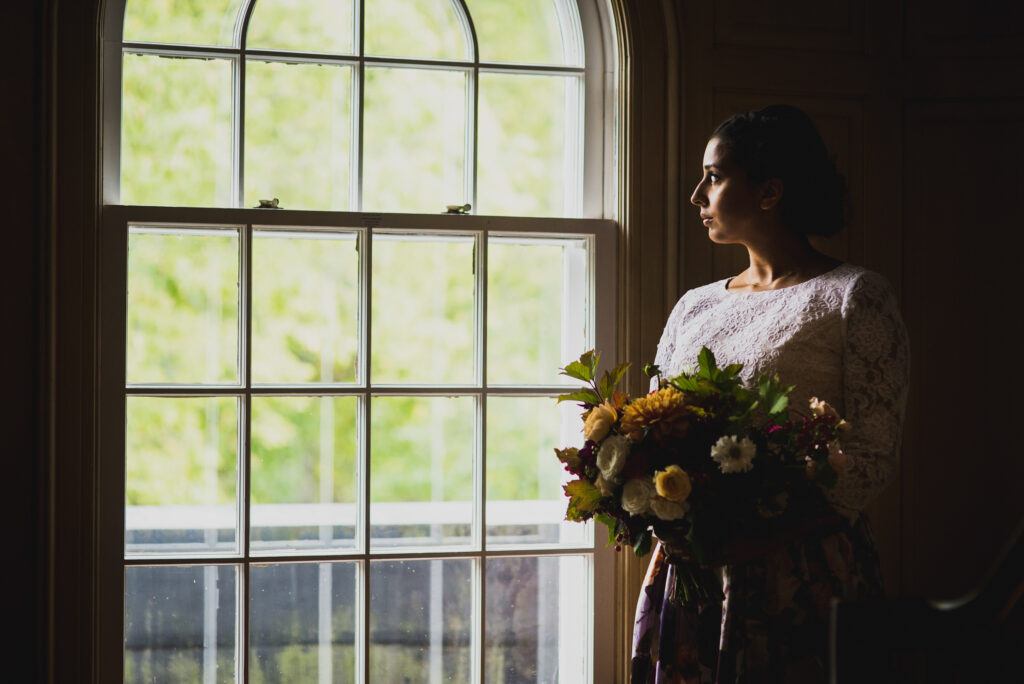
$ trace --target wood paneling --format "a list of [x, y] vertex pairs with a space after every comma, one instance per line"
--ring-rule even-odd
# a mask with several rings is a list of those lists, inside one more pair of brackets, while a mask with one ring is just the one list
[[833, 2], [821, 2], [817, 0], [726, 0], [715, 3], [715, 45], [735, 45], [833, 52], [839, 51], [864, 52], [864, 0], [845, 0]]
[[905, 109], [905, 204], [904, 311], [912, 334], [913, 392], [911, 404], [913, 447], [905, 456], [903, 473], [906, 561], [903, 585], [927, 596], [953, 597], [967, 592], [976, 584], [1024, 515], [1024, 458], [1015, 426], [1021, 410], [1020, 390], [1024, 377], [1019, 360], [1022, 306], [1017, 286], [1024, 222], [1024, 176], [1017, 156], [1024, 147], [1024, 102], [996, 101], [911, 102]]
[[1024, 57], [1024, 42], [1021, 38], [1024, 24], [1024, 4], [1010, 0], [947, 0], [940, 2], [925, 0], [906, 0], [906, 53], [913, 58], [959, 57], [973, 59], [984, 57]]

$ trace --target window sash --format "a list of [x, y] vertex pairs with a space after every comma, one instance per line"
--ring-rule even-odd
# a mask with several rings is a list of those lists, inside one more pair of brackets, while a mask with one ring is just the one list
[[[486, 373], [487, 240], [490, 235], [522, 238], [591, 237], [589, 280], [592, 284], [589, 327], [595, 346], [614, 360], [615, 258], [615, 222], [598, 219], [554, 219], [273, 210], [108, 206], [103, 208], [101, 315], [104, 372], [101, 380], [104, 396], [102, 418], [104, 440], [100, 476], [109, 501], [122, 503], [102, 508], [99, 530], [101, 548], [107, 549], [102, 595], [109, 596], [115, 606], [122, 606], [126, 568], [166, 565], [227, 565], [239, 568], [238, 660], [250, 658], [247, 597], [250, 563], [355, 561], [363, 566], [362, 581], [368, 582], [369, 562], [384, 560], [471, 559], [474, 569], [473, 673], [479, 682], [484, 680], [484, 629], [482, 613], [486, 604], [486, 559], [521, 556], [546, 557], [581, 554], [589, 558], [590, 596], [593, 612], [589, 677], [610, 670], [611, 653], [597, 649], [599, 630], [611, 628], [613, 605], [597, 588], [611, 582], [615, 554], [603, 546], [603, 530], [597, 530], [593, 545], [524, 545], [488, 547], [482, 472], [474, 476], [475, 538], [467, 548], [374, 549], [370, 543], [370, 491], [364, 475], [361, 479], [361, 548], [307, 552], [250, 552], [249, 489], [243, 472], [239, 485], [239, 553], [125, 555], [124, 537], [125, 523], [125, 405], [129, 396], [238, 396], [246, 415], [252, 396], [361, 396], [365, 402], [375, 395], [462, 395], [476, 397], [477, 425], [476, 450], [486, 446], [486, 400], [488, 396], [552, 396], [567, 391], [563, 386], [489, 386]], [[364, 373], [357, 384], [323, 385], [251, 386], [248, 362], [251, 345], [251, 230], [253, 226], [271, 230], [311, 232], [340, 229], [362, 232], [364, 241], [373, 233], [433, 232], [475, 236], [482, 249], [477, 249], [476, 346], [479, 368], [474, 384], [466, 386], [378, 386], [368, 383]], [[240, 386], [168, 385], [125, 385], [125, 352], [128, 224], [190, 226], [194, 225], [241, 226], [241, 316], [242, 380]], [[362, 585], [358, 644], [364, 665], [368, 663], [370, 645], [366, 633], [370, 621], [369, 589]], [[240, 417], [239, 460], [243, 471], [250, 455], [249, 419]], [[367, 292], [364, 285], [362, 345], [368, 345]], [[366, 473], [370, 444], [360, 448], [359, 467]], [[366, 270], [372, 246], [360, 252]], [[368, 417], [364, 412], [362, 429], [368, 434]]]

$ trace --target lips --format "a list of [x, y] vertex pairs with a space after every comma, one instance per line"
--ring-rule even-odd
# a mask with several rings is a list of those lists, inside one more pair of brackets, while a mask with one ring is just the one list
[[700, 216], [704, 225], [708, 225], [712, 222], [712, 217], [705, 215], [701, 214]]

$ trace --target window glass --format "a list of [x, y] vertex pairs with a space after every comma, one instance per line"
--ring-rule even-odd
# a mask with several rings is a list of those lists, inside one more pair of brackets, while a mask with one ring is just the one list
[[252, 246], [252, 308], [253, 328], [252, 351], [252, 379], [255, 384], [351, 383], [358, 379], [359, 337], [359, 257], [356, 233], [316, 231], [296, 232], [255, 230]]
[[188, 566], [128, 567], [125, 572], [124, 633], [124, 683], [129, 684], [159, 682], [211, 682], [225, 684], [236, 681], [238, 571], [235, 565]]
[[354, 548], [358, 521], [357, 506], [359, 480], [357, 466], [357, 434], [358, 400], [351, 396], [258, 396], [251, 399], [251, 505], [251, 549], [255, 552], [288, 552], [301, 550], [309, 553]]
[[121, 202], [127, 204], [178, 206], [225, 206], [235, 204], [231, 195], [232, 115], [232, 63], [226, 59], [173, 58], [153, 55], [124, 54], [122, 75]]
[[579, 384], [575, 380], [559, 374], [558, 370], [577, 358], [586, 345], [587, 305], [587, 248], [584, 240], [541, 238], [515, 238], [491, 237], [488, 244], [487, 373], [488, 385], [534, 384], [538, 385]]
[[376, 384], [469, 384], [475, 380], [475, 254], [473, 238], [461, 236], [376, 234], [373, 238], [371, 325], [371, 380]]
[[479, 109], [477, 210], [482, 214], [534, 216], [577, 216], [579, 199], [578, 162], [579, 110], [577, 106], [581, 81], [576, 77], [494, 73], [480, 73]]
[[529, 544], [578, 544], [586, 542], [587, 527], [565, 521], [566, 498], [562, 486], [572, 479], [552, 453], [553, 445], [582, 446], [578, 406], [568, 401], [557, 405], [554, 397], [489, 396], [487, 402], [486, 479], [486, 500], [487, 542], [489, 547]]
[[466, 203], [466, 104], [467, 76], [465, 72], [419, 69], [367, 68], [365, 74], [363, 192], [363, 209], [377, 211], [437, 213], [444, 211], [447, 205], [460, 205]]
[[574, 681], [565, 675], [575, 675], [581, 682], [589, 656], [587, 646], [587, 629], [576, 617], [580, 608], [589, 604], [590, 586], [583, 578], [588, 576], [587, 557], [569, 556], [489, 558], [487, 562], [484, 660], [487, 684], [511, 684], [521, 682], [547, 682]]
[[475, 403], [472, 397], [434, 397], [378, 396], [371, 399], [370, 468], [371, 503], [370, 517], [372, 545], [377, 551], [400, 547], [443, 547], [469, 544], [472, 534]]
[[294, 209], [351, 210], [353, 197], [351, 96], [352, 92], [352, 68], [347, 66], [250, 61], [246, 65], [245, 185], [244, 202], [247, 207], [257, 207], [260, 199], [279, 198], [279, 207]]
[[128, 241], [128, 271], [126, 376], [129, 383], [162, 384], [237, 384], [239, 380], [238, 354], [239, 242], [237, 229], [183, 229], [168, 227], [132, 226]]
[[452, 0], [365, 0], [365, 28], [366, 54], [375, 56], [408, 57], [423, 59], [471, 59], [471, 46], [467, 41], [466, 36]]
[[354, 682], [356, 675], [357, 565], [353, 563], [289, 563], [257, 565], [250, 570], [250, 682]]
[[575, 7], [565, 7], [566, 0], [465, 0], [473, 18], [475, 30], [480, 48], [480, 60], [486, 62], [536, 63], [566, 65], [582, 65], [582, 55], [574, 54], [573, 45], [574, 20]]
[[353, 52], [353, 0], [258, 0], [250, 18], [246, 42], [246, 48], [348, 54]]
[[467, 683], [473, 681], [471, 647], [472, 561], [459, 559], [439, 560], [379, 561], [370, 564], [370, 660], [368, 666], [369, 682], [440, 682]]
[[168, 43], [209, 46], [232, 46], [241, 0], [164, 0], [160, 2], [149, 0], [127, 0], [125, 11], [123, 37], [125, 41]]
[[239, 412], [237, 397], [153, 397], [131, 396], [126, 400], [125, 507], [125, 550], [127, 555], [155, 553], [233, 553], [237, 551], [237, 501]]

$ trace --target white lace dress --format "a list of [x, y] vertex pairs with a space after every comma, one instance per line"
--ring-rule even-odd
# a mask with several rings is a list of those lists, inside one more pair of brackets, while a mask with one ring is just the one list
[[[687, 292], [674, 307], [665, 327], [655, 360], [667, 377], [696, 366], [699, 349], [707, 345], [720, 364], [743, 363], [742, 377], [749, 383], [765, 372], [777, 372], [785, 383], [796, 385], [791, 396], [791, 411], [807, 414], [810, 397], [827, 400], [853, 427], [853, 435], [842, 445], [848, 464], [829, 494], [832, 505], [852, 523], [848, 531], [781, 551], [758, 561], [723, 569], [726, 599], [721, 605], [701, 606], [710, 610], [713, 620], [664, 604], [664, 586], [672, 571], [657, 548], [638, 606], [634, 643], [634, 682], [824, 681], [824, 653], [829, 599], [880, 592], [876, 558], [865, 523], [857, 519], [864, 506], [886, 486], [896, 470], [907, 391], [909, 356], [907, 335], [892, 288], [881, 275], [843, 263], [828, 272], [794, 286], [776, 290], [749, 292], [730, 291], [725, 279]], [[717, 611], [721, 611], [720, 633], [707, 634], [717, 623]]]

